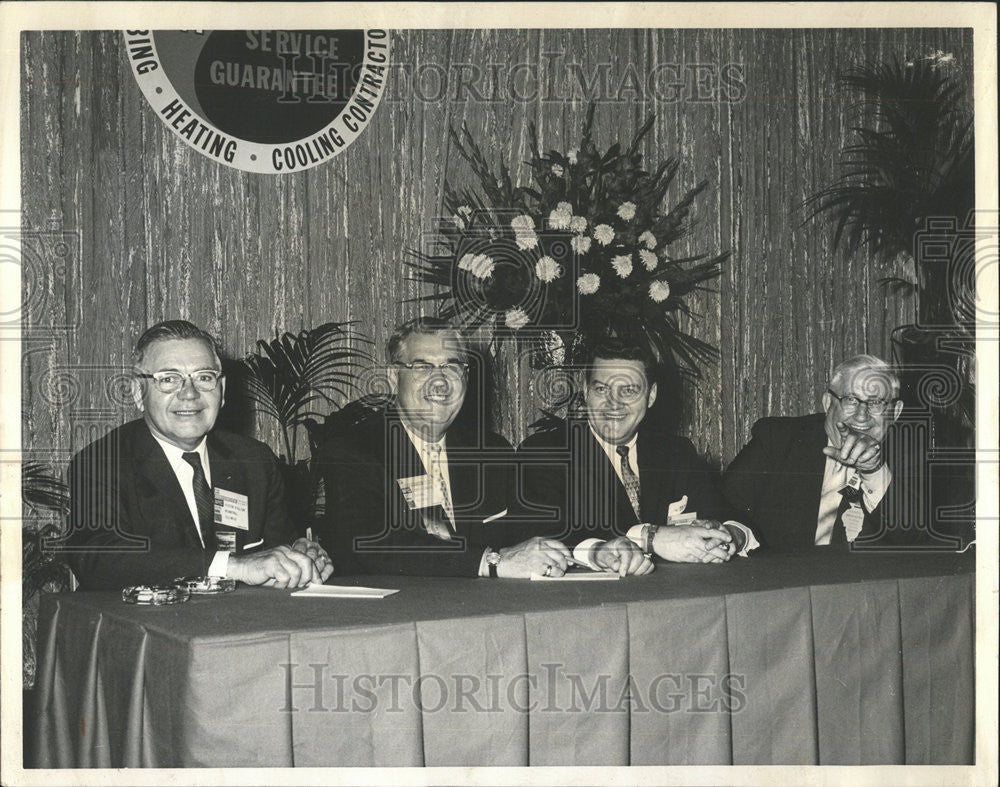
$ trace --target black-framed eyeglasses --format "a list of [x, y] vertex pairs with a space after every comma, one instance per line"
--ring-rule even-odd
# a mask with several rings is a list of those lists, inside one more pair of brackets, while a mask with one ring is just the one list
[[828, 388], [827, 392], [838, 400], [843, 410], [846, 414], [856, 412], [861, 405], [865, 405], [867, 412], [872, 415], [882, 415], [897, 399], [886, 399], [878, 398], [865, 400], [851, 395], [840, 396]]
[[164, 371], [152, 373], [135, 372], [136, 377], [152, 380], [154, 386], [159, 392], [167, 394], [176, 392], [182, 389], [186, 380], [190, 380], [194, 388], [201, 392], [209, 392], [214, 391], [223, 375], [220, 371], [212, 369], [205, 369], [186, 374], [173, 371]]
[[395, 365], [406, 369], [412, 372], [417, 378], [424, 378], [430, 376], [436, 369], [447, 376], [456, 378], [464, 376], [468, 372], [469, 364], [465, 362], [451, 361], [440, 364], [434, 364], [423, 361], [408, 363], [396, 363]]

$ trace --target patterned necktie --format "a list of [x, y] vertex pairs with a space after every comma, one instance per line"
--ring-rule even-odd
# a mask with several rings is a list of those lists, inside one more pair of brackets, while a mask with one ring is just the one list
[[838, 508], [830, 539], [830, 544], [843, 544], [847, 542], [846, 530], [843, 519], [843, 515], [848, 511], [852, 503], [858, 503], [862, 496], [860, 490], [850, 485], [845, 485], [839, 492], [842, 496], [842, 500]]
[[191, 466], [194, 472], [193, 479], [193, 488], [202, 539], [205, 549], [212, 550], [216, 549], [214, 533], [214, 497], [212, 491], [207, 482], [202, 466], [200, 456], [197, 452], [184, 452], [181, 458]]
[[454, 521], [453, 506], [444, 476], [443, 467], [443, 447], [438, 443], [428, 444], [431, 462], [431, 477], [440, 495], [441, 505], [453, 529]]
[[616, 446], [616, 451], [621, 458], [621, 477], [633, 509], [637, 518], [641, 519], [640, 508], [639, 481], [630, 464], [628, 456], [629, 452], [629, 447], [625, 445]]

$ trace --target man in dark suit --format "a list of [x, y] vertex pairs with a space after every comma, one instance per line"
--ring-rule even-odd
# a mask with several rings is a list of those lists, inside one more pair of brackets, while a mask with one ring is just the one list
[[898, 377], [886, 362], [872, 355], [858, 355], [836, 366], [822, 400], [825, 412], [799, 417], [763, 418], [754, 425], [751, 439], [723, 473], [724, 492], [747, 522], [751, 523], [767, 549], [792, 550], [832, 545], [899, 545], [915, 535], [911, 528], [886, 527], [893, 518], [888, 512], [904, 514], [912, 483], [912, 466], [899, 451], [893, 451], [887, 436], [902, 412]]
[[654, 361], [643, 347], [608, 338], [591, 346], [584, 363], [584, 413], [526, 439], [518, 450], [522, 465], [524, 503], [530, 507], [546, 509], [550, 515], [544, 531], [575, 546], [574, 558], [600, 569], [618, 571], [621, 575], [652, 571], [652, 553], [672, 562], [723, 562], [756, 546], [752, 533], [730, 516], [731, 512], [718, 487], [717, 475], [703, 463], [688, 440], [642, 424], [657, 395], [657, 384], [651, 381]]
[[317, 449], [312, 468], [322, 477], [326, 494], [326, 514], [313, 531], [337, 556], [340, 573], [528, 577], [533, 573], [560, 576], [566, 569], [569, 550], [555, 540], [529, 537], [520, 525], [510, 523], [507, 495], [513, 470], [513, 453], [506, 440], [459, 419], [468, 387], [469, 353], [463, 336], [445, 321], [420, 317], [401, 326], [388, 341], [389, 377], [395, 399], [390, 408], [343, 431]]
[[71, 507], [67, 552], [82, 589], [119, 588], [129, 585], [166, 583], [183, 576], [220, 576], [252, 584], [292, 587], [325, 580], [333, 571], [328, 555], [317, 545], [302, 538], [289, 547], [291, 531], [284, 504], [284, 491], [275, 456], [263, 443], [213, 428], [224, 401], [225, 381], [213, 338], [189, 322], [177, 320], [154, 324], [138, 341], [134, 357], [134, 397], [143, 417], [119, 427], [79, 452], [71, 462], [69, 471]]

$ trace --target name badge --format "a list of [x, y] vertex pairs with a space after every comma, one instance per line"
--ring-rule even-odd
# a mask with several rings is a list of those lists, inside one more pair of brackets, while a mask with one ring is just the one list
[[863, 528], [864, 512], [860, 505], [856, 503], [851, 503], [850, 508], [843, 513], [842, 518], [845, 530], [846, 537], [848, 541], [854, 541]]
[[248, 515], [248, 496], [219, 488], [214, 489], [214, 523], [243, 530], [249, 530]]
[[396, 479], [409, 508], [413, 510], [426, 508], [442, 504], [440, 491], [427, 474], [408, 478]]

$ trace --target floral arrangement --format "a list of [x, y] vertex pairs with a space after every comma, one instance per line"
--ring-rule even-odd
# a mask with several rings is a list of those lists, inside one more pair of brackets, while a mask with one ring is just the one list
[[643, 169], [639, 144], [655, 120], [650, 116], [624, 151], [618, 143], [601, 153], [592, 137], [594, 105], [589, 106], [579, 146], [567, 152], [540, 153], [535, 126], [529, 126], [532, 185], [517, 188], [504, 164], [495, 172], [465, 127], [461, 136], [451, 128], [451, 138], [460, 155], [470, 164], [481, 188], [460, 190], [445, 182], [444, 208], [449, 218], [440, 222], [432, 249], [411, 251], [410, 264], [417, 280], [437, 287], [417, 300], [439, 303], [438, 315], [469, 328], [491, 327], [496, 337], [511, 335], [534, 342], [541, 363], [560, 362], [567, 349], [573, 354], [594, 335], [610, 335], [646, 341], [655, 357], [664, 362], [672, 355], [680, 370], [698, 375], [698, 366], [718, 356], [714, 347], [678, 329], [677, 315], [690, 313], [684, 298], [718, 276], [727, 254], [680, 255], [673, 249], [691, 231], [690, 210], [707, 183], [701, 182], [668, 208], [663, 203], [680, 165], [669, 157], [651, 173]]

